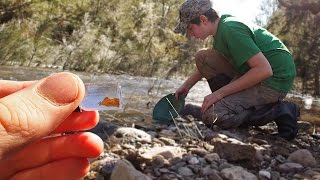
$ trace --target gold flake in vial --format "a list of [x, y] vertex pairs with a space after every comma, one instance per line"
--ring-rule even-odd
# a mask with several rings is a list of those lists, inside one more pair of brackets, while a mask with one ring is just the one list
[[85, 83], [85, 89], [86, 91], [85, 96], [83, 100], [80, 105], [80, 109], [85, 110], [118, 110], [122, 109], [123, 102], [122, 98], [121, 89], [120, 85], [117, 83], [102, 83], [98, 82], [100, 83]]

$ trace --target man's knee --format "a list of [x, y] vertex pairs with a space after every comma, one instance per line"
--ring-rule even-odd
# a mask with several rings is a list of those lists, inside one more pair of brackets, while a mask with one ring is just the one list
[[197, 65], [200, 64], [204, 64], [205, 62], [206, 57], [208, 57], [210, 53], [210, 51], [213, 51], [210, 49], [201, 49], [197, 51], [195, 55], [195, 60]]
[[202, 113], [202, 118], [201, 118], [203, 122], [206, 126], [211, 128], [212, 127], [215, 125], [219, 126], [220, 128], [227, 129], [232, 128], [232, 123], [226, 118], [227, 116], [220, 112], [221, 113], [217, 113], [213, 110], [215, 109], [213, 105], [212, 107], [207, 110], [206, 112]]
[[202, 114], [202, 120], [205, 125], [209, 127], [213, 127], [213, 125], [217, 125], [219, 127], [223, 129], [228, 129], [235, 128], [241, 125], [247, 117], [249, 112], [245, 111], [239, 112], [232, 111], [231, 112], [229, 108], [224, 106], [221, 102], [219, 102], [214, 106], [213, 106], [206, 111], [206, 112]]
[[208, 127], [211, 128], [215, 125], [223, 129], [229, 129], [235, 127], [231, 120], [229, 119], [224, 119], [223, 117], [219, 117], [211, 112], [205, 111], [207, 112], [203, 113], [202, 118], [203, 123]]
[[214, 114], [214, 110], [213, 110], [214, 108], [212, 107], [210, 108], [206, 111], [207, 112], [202, 113], [202, 117], [201, 119], [204, 124], [209, 127], [213, 126], [217, 119], [216, 114]]

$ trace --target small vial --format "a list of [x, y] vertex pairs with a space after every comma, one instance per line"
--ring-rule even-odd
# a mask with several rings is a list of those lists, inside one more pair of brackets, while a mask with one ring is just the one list
[[122, 96], [121, 87], [118, 83], [85, 83], [85, 90], [86, 90], [84, 99], [83, 100], [79, 106], [80, 110], [118, 110], [122, 109], [123, 105], [123, 100]]

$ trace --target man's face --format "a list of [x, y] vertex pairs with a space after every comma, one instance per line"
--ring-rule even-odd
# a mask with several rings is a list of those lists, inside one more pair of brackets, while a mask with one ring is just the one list
[[203, 22], [202, 20], [199, 25], [195, 24], [192, 24], [190, 23], [187, 28], [187, 37], [192, 37], [198, 39], [204, 40], [210, 35], [208, 31], [208, 24]]

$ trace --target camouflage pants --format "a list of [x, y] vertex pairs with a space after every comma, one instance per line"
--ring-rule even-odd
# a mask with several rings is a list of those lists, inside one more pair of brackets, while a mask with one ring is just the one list
[[[225, 97], [216, 103], [204, 113], [202, 115], [202, 120], [207, 126], [217, 125], [222, 128], [226, 129], [236, 127], [241, 125], [250, 113], [253, 110], [257, 110], [269, 104], [278, 102], [282, 100], [286, 95], [286, 93], [281, 93], [274, 90], [259, 83], [258, 85]], [[203, 49], [198, 51], [195, 57], [196, 65], [200, 73], [207, 79], [212, 92], [216, 90], [230, 82], [238, 77], [239, 77], [239, 73], [234, 69], [231, 63], [223, 56], [214, 50], [212, 49]]]

